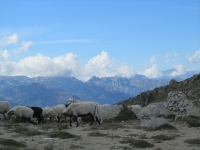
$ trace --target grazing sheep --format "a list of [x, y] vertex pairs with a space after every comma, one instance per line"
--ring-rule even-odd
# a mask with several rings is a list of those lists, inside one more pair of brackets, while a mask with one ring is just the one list
[[19, 118], [22, 119], [28, 119], [30, 123], [31, 121], [32, 123], [34, 111], [30, 108], [25, 106], [16, 106], [7, 112], [8, 116], [9, 119], [12, 115], [15, 115], [16, 117], [17, 123]]
[[3, 114], [4, 119], [6, 117], [5, 114], [6, 113], [10, 110], [10, 103], [7, 101], [0, 101], [0, 114]]
[[[90, 115], [91, 117], [91, 121], [90, 125], [91, 127], [95, 119], [99, 125], [102, 121], [102, 118], [99, 111], [100, 107], [99, 104], [98, 104], [94, 102], [85, 102], [83, 103], [73, 103], [68, 106], [62, 113], [62, 115], [67, 116], [71, 117], [70, 118], [70, 122], [70, 126], [72, 126], [72, 120], [71, 118], [74, 117], [84, 117]], [[77, 127], [78, 125], [78, 120], [77, 122]]]
[[73, 99], [75, 98], [69, 98], [68, 100], [68, 104], [74, 103], [85, 102], [90, 102], [92, 101], [79, 100]]
[[58, 120], [58, 122], [60, 122], [60, 118], [62, 114], [63, 110], [67, 109], [66, 108], [66, 106], [62, 104], [60, 104], [58, 105], [53, 107], [46, 113], [45, 117], [50, 117], [51, 119], [50, 118], [51, 122], [53, 118], [57, 118]]
[[50, 111], [51, 108], [49, 107], [45, 107], [41, 109], [43, 110], [42, 113], [42, 117], [44, 122], [46, 123], [46, 121], [48, 117], [45, 117], [48, 111]]
[[42, 116], [42, 110], [43, 112], [42, 108], [38, 107], [30, 107], [34, 112], [33, 116], [35, 119], [36, 117], [39, 125], [43, 119]]

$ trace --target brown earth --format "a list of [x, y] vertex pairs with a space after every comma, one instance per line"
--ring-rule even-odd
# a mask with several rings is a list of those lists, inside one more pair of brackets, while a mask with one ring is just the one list
[[[154, 130], [150, 131], [143, 128], [139, 127], [140, 121], [138, 120], [132, 120], [134, 121], [118, 122], [110, 122], [106, 121], [100, 125], [97, 125], [95, 121], [92, 127], [89, 126], [89, 123], [81, 123], [79, 127], [74, 126], [69, 128], [68, 123], [59, 123], [55, 122], [50, 124], [33, 125], [27, 122], [23, 123], [18, 123], [0, 122], [0, 145], [0, 149], [8, 149], [12, 150], [17, 148], [13, 148], [11, 142], [8, 146], [4, 146], [1, 142], [6, 139], [11, 139], [22, 143], [27, 146], [24, 148], [19, 148], [17, 149], [36, 150], [64, 150], [70, 149], [99, 150], [125, 149], [166, 150], [200, 150], [200, 144], [189, 144], [185, 142], [185, 140], [192, 139], [200, 139], [200, 127], [188, 127], [186, 123], [178, 121], [167, 120], [171, 123], [170, 124], [177, 128], [177, 130], [173, 129], [166, 129]], [[146, 141], [154, 145], [152, 148], [138, 148], [129, 142], [134, 140], [141, 140]], [[157, 135], [166, 136], [170, 138], [167, 140], [155, 139], [152, 137]], [[76, 137], [70, 137], [70, 136], [63, 140], [60, 136], [68, 134], [66, 133], [70, 133]], [[56, 137], [52, 137], [52, 133], [60, 133]], [[39, 133], [41, 135], [36, 135]]]

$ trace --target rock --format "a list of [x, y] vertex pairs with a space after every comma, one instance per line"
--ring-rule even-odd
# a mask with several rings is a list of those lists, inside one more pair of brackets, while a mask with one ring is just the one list
[[[179, 115], [183, 115], [184, 113], [184, 116], [187, 112], [186, 108], [184, 107], [191, 106], [193, 105], [191, 101], [187, 100], [185, 94], [181, 91], [170, 91], [168, 94], [167, 101], [167, 105], [171, 111], [173, 111], [175, 114]], [[175, 108], [177, 109], [174, 109]]]
[[106, 105], [101, 105], [102, 111], [100, 108], [100, 114], [102, 115], [103, 119], [111, 119], [115, 117], [120, 113], [123, 108], [123, 106], [122, 105], [114, 104], [116, 105], [104, 104]]
[[169, 124], [167, 120], [163, 118], [152, 118], [154, 119], [146, 120], [140, 124], [141, 127], [152, 128], [150, 127], [154, 128], [157, 128], [163, 125], [168, 124]]
[[153, 116], [156, 117], [165, 116], [163, 117], [169, 116], [167, 115], [174, 113], [170, 111], [170, 109], [165, 108], [165, 102], [158, 102], [156, 103], [152, 103], [147, 106], [141, 108], [141, 111], [140, 109], [139, 113], [136, 114], [137, 118], [140, 119], [149, 118]]

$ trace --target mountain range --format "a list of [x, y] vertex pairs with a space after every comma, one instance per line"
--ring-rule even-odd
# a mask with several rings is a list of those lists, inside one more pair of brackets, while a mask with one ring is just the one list
[[[68, 99], [72, 97], [76, 99], [89, 100], [95, 101], [101, 104], [109, 103], [110, 104], [114, 104], [119, 102], [136, 96], [142, 92], [154, 89], [154, 88], [167, 85], [171, 79], [166, 73], [166, 78], [161, 78], [151, 79], [146, 77], [142, 75], [136, 75], [128, 78], [120, 77], [105, 77], [101, 78], [97, 77], [93, 77], [86, 82], [81, 81], [73, 77], [39, 77], [31, 78], [24, 76], [0, 76], [0, 100], [7, 100], [11, 103], [11, 107], [17, 105], [38, 106], [42, 107], [49, 106], [53, 106], [61, 103], [66, 104]], [[193, 72], [192, 73], [188, 73], [183, 77], [177, 76], [175, 80], [181, 81], [187, 76], [192, 76]]]

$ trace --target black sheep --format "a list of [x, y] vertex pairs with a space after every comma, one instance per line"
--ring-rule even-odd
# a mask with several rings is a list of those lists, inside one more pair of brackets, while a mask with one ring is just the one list
[[43, 119], [42, 116], [42, 110], [43, 112], [42, 108], [38, 107], [30, 107], [34, 112], [33, 117], [36, 118], [37, 118], [38, 122], [39, 125]]

